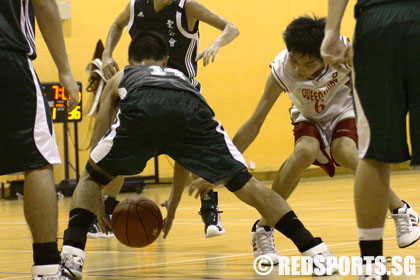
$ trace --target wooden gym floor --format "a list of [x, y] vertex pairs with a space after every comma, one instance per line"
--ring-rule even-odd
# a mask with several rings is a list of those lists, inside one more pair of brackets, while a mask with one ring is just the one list
[[[200, 203], [185, 193], [177, 213], [173, 227], [166, 241], [161, 237], [153, 244], [143, 249], [135, 249], [124, 246], [115, 239], [89, 239], [87, 246], [87, 258], [84, 270], [84, 279], [90, 280], [109, 279], [312, 279], [308, 276], [278, 276], [276, 269], [268, 276], [259, 276], [253, 269], [253, 255], [250, 240], [250, 229], [258, 214], [255, 210], [242, 203], [232, 194], [223, 188], [217, 188], [219, 195], [219, 207], [223, 210], [222, 221], [226, 231], [226, 235], [209, 239], [204, 238], [204, 227], [198, 214]], [[353, 176], [338, 176], [333, 179], [326, 178], [306, 179], [301, 182], [289, 202], [308, 229], [316, 236], [321, 236], [336, 256], [359, 256], [352, 192]], [[0, 202], [0, 279], [29, 279], [32, 262], [31, 237], [23, 216], [22, 201], [4, 201]], [[403, 199], [408, 201], [416, 210], [420, 212], [420, 174], [411, 172], [393, 173], [392, 185], [397, 194]], [[415, 256], [417, 260], [416, 267], [420, 275], [420, 241], [409, 248], [401, 249], [396, 246], [394, 221], [387, 219], [384, 237], [385, 256], [399, 255], [403, 256]], [[276, 231], [275, 242], [279, 253], [284, 256], [300, 255], [292, 243]], [[59, 237], [61, 238], [67, 223], [67, 218], [70, 198], [59, 201]], [[169, 187], [147, 189], [141, 194], [159, 203], [163, 201], [169, 196]], [[314, 279], [358, 279], [354, 276], [343, 276], [336, 275], [328, 277], [318, 277]], [[394, 276], [390, 279], [420, 279], [420, 276]], [[134, 194], [121, 194], [120, 199]], [[163, 210], [164, 217], [167, 210]]]

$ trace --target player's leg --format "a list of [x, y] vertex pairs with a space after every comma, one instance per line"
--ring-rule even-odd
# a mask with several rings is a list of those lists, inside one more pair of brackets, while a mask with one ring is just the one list
[[43, 276], [49, 275], [51, 277], [60, 277], [61, 273], [59, 264], [60, 258], [57, 246], [57, 224], [58, 212], [56, 188], [54, 183], [52, 165], [30, 170], [25, 172], [24, 189], [25, 189], [24, 204], [24, 210], [25, 218], [29, 226], [33, 238], [34, 264], [32, 269], [33, 279], [39, 279]]
[[[200, 198], [201, 202], [201, 207], [199, 213], [205, 226], [204, 230], [205, 232], [205, 237], [208, 238], [219, 236], [225, 234], [225, 230], [222, 224], [221, 219], [221, 215], [222, 211], [220, 211], [218, 204], [218, 193], [212, 190], [211, 189], [208, 193]], [[199, 177], [192, 173], [191, 174], [193, 181]]]
[[284, 199], [288, 199], [291, 194], [294, 190], [306, 169], [314, 162], [320, 150], [320, 145], [319, 141], [315, 138], [310, 136], [301, 136], [296, 142], [294, 150], [287, 160], [283, 163], [277, 174], [272, 186], [272, 189], [281, 195]]
[[96, 216], [97, 206], [99, 199], [102, 199], [102, 195], [101, 190], [102, 186], [91, 177], [85, 169], [80, 178], [72, 198], [69, 216], [68, 228], [64, 232], [62, 252], [61, 253], [62, 262], [71, 272], [75, 280], [76, 279], [82, 279], [82, 271], [86, 255], [84, 251], [85, 249], [87, 238], [87, 233]]
[[25, 171], [25, 182], [24, 213], [33, 237], [33, 255], [34, 265], [32, 269], [32, 279], [40, 279], [45, 276], [55, 280], [62, 276], [59, 255], [57, 247], [57, 199], [51, 165], [60, 163], [59, 153], [55, 142], [53, 128], [48, 106], [31, 61], [25, 54], [11, 50], [0, 49], [0, 104], [4, 105], [0, 111], [0, 159], [4, 164], [0, 164], [0, 175]]
[[390, 189], [389, 184], [390, 168], [390, 164], [383, 163], [373, 160], [361, 159], [356, 172], [355, 183], [355, 191], [354, 196], [357, 220], [360, 250], [362, 256], [381, 256], [383, 253], [382, 237], [384, 228], [384, 223], [387, 210]]
[[[302, 121], [293, 123], [294, 127], [295, 147], [291, 155], [282, 165], [277, 173], [272, 186], [272, 189], [281, 195], [286, 200], [294, 190], [306, 169], [315, 162], [317, 156], [320, 152], [320, 137], [319, 132], [316, 126], [308, 121]], [[251, 240], [255, 257], [262, 255], [270, 256], [273, 259], [277, 259], [278, 254], [274, 244], [274, 229], [269, 227], [267, 222], [263, 216], [255, 222], [251, 230]]]
[[[319, 152], [320, 144], [316, 138], [309, 136], [302, 136], [296, 141], [295, 148], [291, 155], [282, 165], [277, 173], [271, 189], [281, 195], [286, 201], [297, 185], [304, 172], [315, 160]], [[278, 259], [278, 255], [274, 241], [274, 229], [270, 227], [268, 221], [263, 217], [262, 217], [253, 224], [251, 231], [251, 242], [254, 249], [255, 258], [261, 255], [267, 256], [274, 260]]]
[[[156, 127], [161, 128], [156, 125], [147, 126], [141, 125], [149, 121], [149, 114], [139, 114], [138, 118], [127, 117], [123, 110], [132, 111], [134, 106], [136, 110], [137, 102], [129, 97], [121, 102], [121, 108], [109, 133], [103, 138], [99, 142], [90, 154], [90, 158], [80, 179], [77, 187], [73, 195], [69, 217], [68, 227], [64, 234], [63, 247], [61, 255], [64, 263], [75, 275], [75, 279], [81, 279], [84, 262], [86, 256], [84, 251], [86, 243], [88, 229], [94, 220], [98, 201], [102, 201], [102, 194], [101, 190], [102, 186], [109, 184], [115, 177], [122, 174], [126, 175], [139, 174], [144, 168], [148, 160], [157, 155], [160, 143], [158, 139], [152, 138], [155, 134], [150, 130]], [[132, 97], [136, 99], [138, 95]], [[131, 130], [135, 127], [135, 131]]]
[[[118, 176], [108, 184], [105, 186], [102, 192], [105, 198], [104, 205], [105, 203], [105, 213], [109, 219], [111, 219], [112, 213], [118, 202], [115, 197], [119, 194], [124, 182], [124, 176]], [[97, 218], [96, 217], [94, 221], [88, 231], [88, 238], [110, 238], [114, 237], [113, 231], [109, 229], [107, 233], [103, 233], [100, 228]]]
[[[200, 197], [201, 202], [201, 206], [200, 210], [197, 214], [201, 215], [204, 226], [205, 237], [208, 238], [219, 236], [225, 234], [225, 230], [222, 225], [221, 220], [220, 213], [223, 213], [219, 210], [218, 203], [218, 193], [212, 190], [211, 189], [208, 193]], [[177, 162], [175, 162], [174, 169], [174, 177], [177, 176], [181, 176], [187, 178], [189, 177], [190, 171], [186, 169]], [[199, 177], [191, 172], [192, 179], [194, 180]]]
[[[24, 211], [25, 217], [31, 230], [33, 239], [35, 243], [53, 242], [56, 240], [57, 230], [57, 221], [58, 210], [56, 200], [56, 196], [57, 196], [53, 178], [52, 168], [50, 165], [45, 167], [31, 170], [25, 172], [25, 177], [24, 186], [25, 190], [24, 205]], [[53, 203], [45, 204], [45, 200], [54, 202]], [[38, 207], [41, 205], [45, 205], [45, 207]]]
[[[225, 230], [221, 222], [221, 217], [220, 213], [222, 213], [218, 206], [218, 193], [212, 190], [210, 190], [207, 194], [201, 197], [201, 207], [199, 213], [205, 226], [204, 230], [205, 232], [205, 237], [208, 238], [219, 236], [225, 234]], [[189, 80], [196, 88], [202, 94], [202, 84], [193, 78]], [[195, 174], [191, 173], [193, 180], [195, 180], [198, 178]], [[183, 171], [180, 170], [180, 172], [190, 172], [185, 170]], [[174, 164], [180, 166], [177, 162]]]
[[[418, 226], [418, 214], [414, 210], [407, 202], [403, 201], [390, 188], [389, 193], [389, 201], [388, 208], [395, 223], [397, 236], [397, 242], [400, 247], [407, 247], [414, 243], [420, 236], [420, 230], [417, 230]], [[338, 164], [355, 172], [359, 161], [358, 159], [356, 142], [357, 140], [355, 123], [353, 119], [347, 119], [340, 122], [334, 130], [331, 145], [331, 155]]]
[[[336, 162], [341, 166], [347, 168], [355, 173], [359, 159], [357, 153], [358, 153], [356, 143], [353, 137], [345, 136], [341, 136], [332, 140], [331, 145], [331, 153], [334, 160]], [[410, 206], [399, 198], [392, 189], [390, 189], [389, 198], [389, 211], [392, 213], [399, 210], [399, 208], [406, 207], [410, 208]], [[336, 127], [342, 127], [340, 122]]]
[[[412, 28], [418, 28], [419, 4], [409, 1], [376, 6], [369, 9], [360, 16], [357, 22], [354, 46], [354, 67], [356, 75], [355, 84], [357, 91], [355, 95], [355, 105], [358, 118], [357, 126], [359, 137], [359, 156], [364, 159], [359, 164], [357, 168], [355, 184], [358, 193], [356, 207], [362, 256], [375, 256], [383, 255], [382, 242], [383, 225], [386, 211], [389, 201], [389, 163], [403, 162], [410, 158], [406, 135], [407, 96], [406, 73], [418, 69], [418, 65], [413, 65], [410, 59], [405, 58], [407, 50], [401, 47], [413, 44], [418, 51], [418, 46], [409, 38], [404, 37], [408, 29], [412, 35]], [[389, 58], [389, 53], [398, 54], [397, 57]], [[376, 279], [388, 279], [380, 276]]]
[[[315, 160], [320, 150], [320, 138], [318, 130], [312, 123], [306, 122], [299, 122], [294, 124], [295, 148], [291, 155], [282, 165], [277, 173], [272, 186], [272, 189], [281, 195], [286, 201], [296, 187], [304, 172]], [[257, 226], [264, 226], [268, 224], [262, 217]]]
[[[408, 62], [411, 68], [406, 69], [407, 81], [408, 106], [409, 114], [409, 123], [411, 143], [411, 167], [415, 170], [420, 170], [420, 94], [418, 89], [420, 88], [420, 71], [413, 71], [412, 69], [419, 69], [420, 65], [420, 57], [412, 54], [419, 53], [420, 49], [420, 27], [419, 23], [420, 19], [418, 15], [416, 21], [409, 29], [414, 31], [408, 36], [407, 40], [411, 41], [411, 44], [404, 45], [407, 49], [402, 53], [407, 56], [403, 59]], [[409, 226], [411, 225], [411, 229], [417, 231], [420, 237], [419, 220], [419, 216], [413, 211], [409, 211], [409, 220], [405, 219], [406, 221], [410, 221]], [[418, 3], [409, 11], [417, 12], [417, 15], [419, 14], [420, 6]]]
[[[67, 268], [71, 271], [75, 279], [82, 279], [82, 271], [86, 256], [85, 249], [87, 238], [87, 233], [90, 226], [94, 221], [98, 203], [102, 203], [102, 187], [111, 181], [114, 178], [90, 159], [84, 171], [81, 176], [72, 198], [68, 227], [64, 233], [63, 242], [63, 246], [61, 254], [62, 261]], [[148, 160], [138, 160], [142, 163], [142, 167], [135, 173], [140, 173]]]
[[[168, 154], [181, 164], [202, 178], [212, 183], [219, 182], [223, 183], [232, 192], [239, 198], [246, 203], [256, 208], [268, 221], [270, 227], [274, 227], [293, 241], [301, 253], [308, 256], [314, 256], [320, 254], [327, 256], [332, 256], [325, 244], [318, 238], [313, 237], [310, 232], [306, 229], [286, 202], [280, 195], [266, 187], [252, 176], [247, 170], [244, 158], [234, 145], [220, 123], [214, 120], [211, 111], [202, 109], [199, 114], [188, 114], [199, 117], [197, 121], [193, 120], [189, 122], [187, 127], [181, 136], [170, 150]], [[192, 189], [199, 187], [197, 180], [192, 183]], [[185, 143], [181, 142], [184, 137], [188, 139]], [[191, 135], [191, 139], [187, 136]]]

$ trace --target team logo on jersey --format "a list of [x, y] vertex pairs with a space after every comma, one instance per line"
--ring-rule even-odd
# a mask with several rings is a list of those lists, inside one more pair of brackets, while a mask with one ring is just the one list
[[170, 45], [170, 47], [174, 47], [174, 46], [176, 42], [177, 41], [173, 38], [172, 38], [168, 41]]
[[144, 17], [144, 15], [142, 11], [140, 11], [137, 16], [138, 17]]
[[171, 29], [175, 28], [173, 27], [174, 21], [173, 21], [169, 19], [168, 18], [166, 25], [167, 23], [167, 27], [170, 29]]

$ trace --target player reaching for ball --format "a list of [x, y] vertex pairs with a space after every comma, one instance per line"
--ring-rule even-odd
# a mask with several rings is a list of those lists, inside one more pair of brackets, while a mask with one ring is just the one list
[[[358, 164], [357, 135], [350, 77], [351, 68], [346, 65], [345, 72], [339, 72], [325, 63], [321, 57], [320, 49], [323, 38], [326, 19], [307, 16], [303, 16], [291, 21], [283, 35], [287, 48], [278, 54], [271, 65], [271, 72], [267, 80], [265, 90], [252, 116], [239, 130], [233, 139], [234, 144], [243, 153], [256, 137], [267, 115], [281, 93], [288, 92], [293, 104], [290, 110], [291, 121], [294, 127], [295, 147], [293, 152], [280, 168], [273, 184], [272, 188], [286, 200], [292, 194], [305, 170], [312, 164], [320, 166], [331, 178], [335, 171], [335, 165], [340, 165], [355, 172]], [[409, 246], [418, 240], [420, 236], [420, 230], [417, 224], [418, 216], [409, 204], [399, 199], [395, 193], [391, 190], [388, 206], [396, 226], [398, 246], [402, 248]], [[278, 254], [274, 246], [273, 231], [265, 219], [261, 217], [254, 225], [252, 229], [252, 244], [254, 249], [255, 257], [262, 255], [272, 258], [274, 262], [278, 262]], [[341, 41], [348, 46], [348, 39], [341, 36]]]
[[[141, 32], [131, 42], [129, 48], [129, 65], [119, 72], [107, 83], [104, 94], [109, 94], [108, 102], [104, 102], [101, 106], [111, 106], [112, 98], [120, 98], [120, 106], [111, 128], [99, 142], [93, 151], [73, 195], [68, 227], [64, 234], [63, 246], [61, 255], [63, 263], [71, 271], [73, 279], [81, 279], [85, 256], [86, 233], [93, 220], [101, 197], [101, 188], [119, 175], [128, 175], [141, 173], [150, 158], [160, 154], [167, 154], [187, 169], [201, 177], [190, 184], [189, 194], [196, 192], [196, 197], [205, 194], [212, 188], [212, 184], [223, 184], [241, 200], [247, 204], [256, 208], [269, 224], [291, 239], [298, 248], [305, 248], [311, 257], [321, 254], [325, 257], [332, 256], [325, 244], [310, 234], [281, 196], [267, 188], [249, 173], [243, 156], [232, 143], [220, 122], [214, 120], [214, 113], [200, 93], [180, 71], [165, 67], [168, 59], [168, 45], [160, 34], [153, 32]], [[163, 225], [164, 238], [168, 235], [186, 182], [182, 184], [175, 184], [166, 205], [168, 212]], [[325, 262], [326, 267], [332, 262]]]
[[[112, 54], [120, 39], [124, 28], [126, 27], [131, 37], [135, 37], [141, 31], [155, 31], [162, 35], [169, 44], [169, 55], [168, 66], [177, 69], [186, 75], [197, 89], [201, 91], [201, 84], [196, 80], [198, 60], [202, 60], [204, 67], [214, 62], [221, 48], [233, 41], [239, 34], [238, 28], [226, 19], [210, 10], [201, 3], [194, 0], [130, 0], [126, 7], [118, 16], [110, 28], [103, 54], [103, 68], [104, 76], [109, 80], [119, 69], [116, 61], [112, 58]], [[201, 206], [199, 213], [204, 223], [205, 238], [215, 237], [225, 234], [218, 205], [218, 193], [211, 191], [201, 198]], [[107, 215], [111, 215], [115, 202], [115, 198], [120, 191], [123, 185], [124, 178], [118, 177], [104, 188], [103, 192], [108, 197], [105, 202]], [[198, 53], [199, 37], [199, 26], [202, 22], [221, 31], [217, 38], [201, 51]], [[110, 127], [111, 123], [104, 123], [103, 119], [97, 117], [92, 138], [92, 148]], [[99, 223], [94, 223], [89, 230], [88, 237], [110, 237], [99, 230]], [[175, 162], [174, 171], [177, 177], [183, 176], [188, 177], [190, 173]]]

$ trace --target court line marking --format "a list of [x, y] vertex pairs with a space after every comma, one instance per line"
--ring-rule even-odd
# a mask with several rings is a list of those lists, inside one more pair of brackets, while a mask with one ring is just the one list
[[[206, 258], [201, 258], [185, 260], [177, 261], [165, 262], [161, 262], [149, 264], [142, 264], [126, 266], [114, 267], [112, 268], [94, 269], [83, 271], [87, 273], [103, 272], [123, 269], [125, 270], [145, 268], [153, 267], [166, 266], [176, 264], [196, 262], [212, 260], [223, 259], [234, 258], [238, 257], [251, 256], [254, 254], [252, 253], [244, 253], [238, 254], [225, 256], [221, 256]], [[328, 247], [336, 247], [354, 244], [358, 244], [360, 241], [353, 241], [351, 242], [345, 242], [333, 244], [329, 244]], [[280, 252], [298, 251], [296, 248], [291, 248], [289, 249], [277, 250]], [[387, 240], [396, 239], [393, 237], [391, 238], [383, 238], [383, 240]]]

